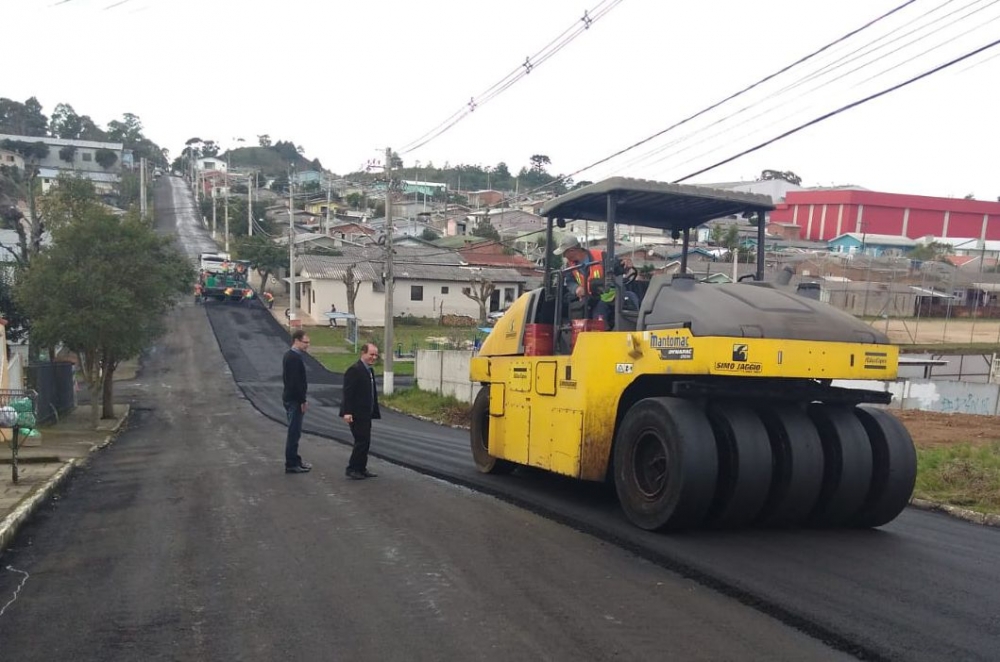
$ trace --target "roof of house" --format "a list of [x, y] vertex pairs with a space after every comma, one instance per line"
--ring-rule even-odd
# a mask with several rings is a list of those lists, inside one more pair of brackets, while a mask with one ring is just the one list
[[[360, 280], [374, 281], [381, 278], [384, 251], [379, 250], [361, 249], [352, 255], [328, 256], [305, 255], [298, 258], [302, 274], [314, 279], [342, 279], [348, 269], [353, 267], [355, 277]], [[524, 282], [526, 278], [513, 269], [471, 267], [467, 266], [410, 262], [401, 262], [397, 259], [394, 264], [394, 274], [398, 279], [447, 281], [452, 282], [467, 282], [475, 278], [482, 278], [495, 282]], [[359, 259], [363, 254], [379, 253], [376, 259]]]
[[840, 239], [847, 237], [866, 244], [871, 245], [898, 246], [903, 247], [915, 247], [919, 242], [904, 236], [866, 233], [857, 233], [852, 232], [842, 234], [828, 241], [832, 243]]
[[107, 149], [115, 151], [120, 151], [124, 149], [124, 143], [95, 141], [72, 139], [63, 139], [50, 137], [28, 136], [24, 136], [8, 134], [0, 134], [0, 143], [6, 140], [17, 141], [31, 143], [41, 142], [50, 146], [72, 146], [84, 148], [103, 149]]

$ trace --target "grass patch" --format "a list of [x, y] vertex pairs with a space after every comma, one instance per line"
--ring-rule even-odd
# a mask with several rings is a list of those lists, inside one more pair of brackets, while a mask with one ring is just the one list
[[[396, 324], [394, 328], [394, 341], [395, 349], [402, 349], [403, 353], [408, 354], [418, 349], [456, 349], [470, 347], [474, 340], [484, 335], [474, 327], [449, 327], [438, 325], [408, 325]], [[353, 353], [353, 343], [346, 342], [346, 328], [342, 325], [333, 329], [328, 326], [313, 326], [305, 327], [314, 347], [329, 347], [349, 349]], [[359, 335], [359, 344], [366, 342], [374, 342], [384, 353], [384, 329], [380, 327], [361, 327]]]
[[[336, 373], [343, 373], [349, 366], [358, 361], [359, 356], [352, 353], [330, 353], [316, 352], [311, 355], [327, 369]], [[397, 376], [414, 376], [414, 361], [393, 361], [393, 373]], [[375, 363], [374, 368], [375, 375], [382, 375], [384, 371], [384, 364], [381, 358]]]
[[451, 396], [442, 396], [432, 392], [422, 391], [416, 388], [400, 389], [391, 395], [379, 395], [379, 401], [395, 409], [411, 414], [419, 415], [444, 425], [469, 426], [469, 420], [470, 404], [462, 402]]
[[915, 495], [920, 498], [988, 513], [1000, 513], [1000, 441], [977, 445], [962, 443], [939, 447], [918, 449], [918, 470]]

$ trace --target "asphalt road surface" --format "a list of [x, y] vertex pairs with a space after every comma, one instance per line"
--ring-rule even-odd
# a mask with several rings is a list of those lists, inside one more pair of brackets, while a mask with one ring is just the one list
[[[609, 490], [526, 470], [501, 479], [478, 475], [469, 460], [467, 434], [391, 413], [375, 425], [376, 480], [345, 481], [348, 429], [334, 417], [339, 381], [313, 367], [308, 430], [301, 453], [316, 466], [311, 474], [284, 475], [280, 408], [280, 357], [287, 340], [263, 310], [185, 303], [176, 312], [171, 333], [149, 353], [139, 379], [126, 390], [139, 410], [129, 430], [74, 477], [20, 534], [0, 562], [0, 659], [353, 660], [664, 659], [679, 660], [996, 659], [1000, 644], [1000, 582], [995, 575], [1000, 557], [998, 532], [910, 509], [882, 531], [704, 532], [667, 536], [638, 531], [624, 521]], [[210, 249], [181, 181], [167, 177], [157, 188], [157, 211], [191, 254]]]

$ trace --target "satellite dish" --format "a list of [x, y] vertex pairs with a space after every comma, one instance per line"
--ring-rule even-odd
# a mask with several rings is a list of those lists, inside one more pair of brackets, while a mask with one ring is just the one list
[[270, 278], [270, 283], [272, 284], [276, 284], [277, 282], [277, 281], [276, 277], [272, 275]]

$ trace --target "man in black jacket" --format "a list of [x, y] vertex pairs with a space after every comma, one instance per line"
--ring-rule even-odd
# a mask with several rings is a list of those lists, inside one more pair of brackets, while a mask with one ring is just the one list
[[282, 372], [284, 388], [282, 397], [288, 422], [288, 428], [285, 451], [285, 473], [306, 473], [311, 469], [311, 465], [303, 461], [297, 452], [302, 429], [303, 418], [307, 408], [307, 375], [303, 357], [310, 344], [310, 339], [303, 329], [298, 329], [292, 333], [292, 345], [283, 358], [283, 368]]
[[373, 343], [365, 343], [361, 348], [360, 360], [350, 366], [344, 374], [343, 395], [339, 415], [349, 424], [354, 441], [353, 449], [346, 472], [347, 477], [358, 480], [377, 476], [366, 468], [371, 438], [372, 420], [381, 418], [374, 375], [371, 367], [376, 361], [379, 355], [377, 346]]

